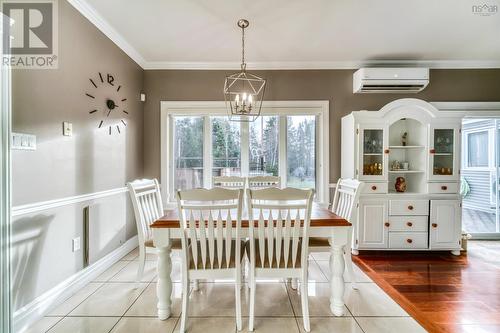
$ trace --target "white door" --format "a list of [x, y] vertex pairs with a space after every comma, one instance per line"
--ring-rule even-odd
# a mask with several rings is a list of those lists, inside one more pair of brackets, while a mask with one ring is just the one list
[[388, 175], [387, 169], [388, 161], [388, 131], [386, 126], [378, 125], [361, 124], [357, 130], [358, 136], [358, 144], [359, 148], [357, 173], [360, 180], [381, 181], [387, 181]]
[[430, 235], [431, 249], [440, 249], [444, 248], [449, 249], [456, 249], [460, 248], [461, 220], [461, 215], [460, 200], [432, 200], [431, 203], [430, 230]]
[[389, 228], [388, 215], [388, 200], [361, 200], [359, 208], [359, 220], [357, 236], [358, 246], [359, 249], [368, 248], [376, 248], [383, 249], [388, 247], [388, 232]]
[[459, 148], [459, 139], [460, 125], [455, 125], [448, 126], [436, 125], [430, 125], [429, 134], [429, 163], [428, 170], [429, 180], [442, 181], [457, 181], [459, 178]]

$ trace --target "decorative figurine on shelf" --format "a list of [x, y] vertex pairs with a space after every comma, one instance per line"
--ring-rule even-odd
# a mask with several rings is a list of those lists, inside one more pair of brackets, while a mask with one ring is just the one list
[[405, 133], [403, 134], [401, 140], [402, 138], [401, 144], [402, 142], [402, 146], [406, 146], [407, 144], [408, 133], [407, 132], [403, 132]]
[[400, 169], [401, 167], [401, 165], [399, 161], [396, 160], [392, 162], [391, 169], [392, 171], [396, 171]]
[[407, 189], [406, 182], [406, 181], [404, 177], [397, 177], [396, 179], [395, 186], [395, 190], [398, 192], [406, 192], [406, 187]]

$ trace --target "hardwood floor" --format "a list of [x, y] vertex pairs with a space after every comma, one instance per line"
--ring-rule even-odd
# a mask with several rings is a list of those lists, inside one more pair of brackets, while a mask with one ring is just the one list
[[469, 241], [469, 248], [467, 253], [457, 257], [445, 252], [432, 253], [400, 252], [361, 252], [359, 256], [352, 256], [355, 263], [425, 328], [430, 332], [473, 332], [477, 333], [500, 332], [500, 242], [476, 241]]

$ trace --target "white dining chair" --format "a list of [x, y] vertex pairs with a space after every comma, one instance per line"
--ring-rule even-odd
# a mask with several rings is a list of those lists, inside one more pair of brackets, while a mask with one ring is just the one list
[[[127, 183], [128, 188], [134, 211], [137, 228], [139, 247], [139, 264], [137, 274], [137, 282], [141, 281], [143, 275], [146, 258], [147, 253], [157, 253], [153, 243], [152, 232], [150, 226], [153, 222], [162, 216], [164, 212], [159, 183], [156, 179], [142, 179]], [[172, 245], [172, 249], [181, 250], [181, 242], [178, 240], [173, 240]]]
[[214, 176], [212, 179], [212, 187], [217, 187], [229, 189], [245, 189], [246, 185], [246, 178], [244, 177], [232, 176]]
[[308, 332], [310, 331], [307, 282], [308, 276], [308, 237], [314, 191], [291, 188], [280, 189], [276, 188], [268, 188], [259, 190], [247, 189], [247, 195], [249, 222], [249, 240], [246, 246], [247, 255], [249, 256], [250, 264], [249, 282], [250, 288], [249, 331], [254, 331], [254, 316], [256, 285], [256, 278], [264, 277], [281, 278], [299, 278], [301, 282], [301, 299], [304, 329]]
[[180, 329], [181, 333], [185, 331], [188, 312], [189, 288], [190, 279], [222, 279], [227, 278], [235, 280], [236, 324], [238, 331], [242, 329], [241, 300], [241, 263], [244, 257], [244, 242], [241, 238], [241, 222], [243, 195], [243, 189], [235, 190], [220, 188], [212, 189], [196, 189], [177, 192], [177, 200], [182, 232], [181, 242], [182, 246], [182, 267], [183, 271], [182, 278], [182, 309]]
[[260, 189], [264, 188], [275, 187], [280, 188], [281, 184], [281, 177], [277, 176], [251, 176], [253, 177], [248, 177], [248, 188], [253, 189]]
[[[357, 208], [360, 196], [364, 183], [361, 182], [355, 179], [339, 179], [335, 188], [335, 192], [330, 208], [332, 212], [348, 221], [352, 224], [354, 224], [356, 220]], [[348, 240], [344, 250], [345, 263], [349, 279], [353, 289], [357, 289], [352, 260], [351, 253], [353, 238], [353, 225], [349, 229]], [[310, 252], [330, 252], [329, 238], [315, 237], [311, 237], [309, 240], [309, 244]]]

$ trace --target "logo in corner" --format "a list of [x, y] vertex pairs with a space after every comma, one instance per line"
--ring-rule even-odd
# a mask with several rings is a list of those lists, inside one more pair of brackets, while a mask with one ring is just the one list
[[2, 2], [2, 65], [16, 69], [56, 69], [58, 66], [58, 31], [57, 0], [8, 0]]
[[496, 5], [482, 4], [478, 5], [473, 5], [472, 8], [472, 13], [476, 15], [483, 16], [489, 16], [494, 15], [498, 13], [498, 6]]

